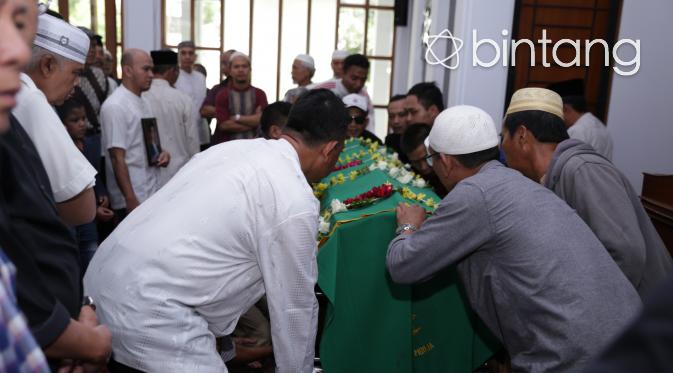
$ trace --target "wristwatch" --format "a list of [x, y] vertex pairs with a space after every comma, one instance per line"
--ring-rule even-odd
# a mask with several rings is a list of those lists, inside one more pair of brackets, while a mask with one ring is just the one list
[[241, 116], [240, 114], [236, 114], [234, 118], [235, 121], [238, 122], [240, 120]]
[[85, 296], [83, 299], [82, 305], [85, 306], [90, 306], [94, 311], [96, 310], [96, 306], [94, 301], [92, 297], [88, 296]]
[[414, 232], [418, 230], [418, 229], [415, 225], [406, 223], [399, 225], [395, 231], [395, 235], [399, 235], [405, 232]]

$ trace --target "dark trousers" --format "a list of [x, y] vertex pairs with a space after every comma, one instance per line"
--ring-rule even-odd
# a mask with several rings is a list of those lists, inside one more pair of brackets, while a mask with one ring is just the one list
[[143, 371], [133, 368], [127, 366], [118, 362], [113, 359], [112, 358], [108, 364], [108, 371], [111, 373], [144, 373]]

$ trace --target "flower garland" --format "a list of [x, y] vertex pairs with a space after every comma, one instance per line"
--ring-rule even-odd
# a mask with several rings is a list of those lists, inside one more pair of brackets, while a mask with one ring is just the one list
[[348, 163], [336, 166], [333, 168], [333, 172], [342, 170], [353, 167], [358, 166], [362, 164], [362, 160], [358, 159], [355, 160]]

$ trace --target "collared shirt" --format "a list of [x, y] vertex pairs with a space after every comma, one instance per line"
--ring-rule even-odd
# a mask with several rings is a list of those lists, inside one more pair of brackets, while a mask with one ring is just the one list
[[[244, 89], [240, 90], [232, 86], [226, 88], [220, 91], [216, 99], [216, 118], [218, 123], [228, 120], [237, 114], [242, 115], [253, 115], [258, 109], [263, 110], [268, 104], [267, 97], [263, 90], [250, 85]], [[247, 131], [234, 133], [226, 132], [218, 128], [216, 128], [212, 141], [213, 145], [226, 141], [241, 139], [250, 139], [258, 136], [258, 129], [251, 129]]]
[[[335, 95], [341, 99], [351, 93], [346, 88], [343, 84], [341, 78], [333, 78], [321, 83], [313, 84], [306, 87], [309, 89], [328, 89], [332, 91]], [[363, 97], [367, 100], [368, 112], [368, 117], [369, 121], [366, 129], [370, 131], [370, 132], [374, 132], [375, 128], [375, 122], [374, 107], [371, 99], [366, 88], [367, 87], [363, 87], [357, 94]]]
[[15, 293], [15, 277], [16, 269], [0, 249], [0, 372], [50, 372], [44, 355], [29, 330], [25, 319], [17, 307]]
[[17, 97], [17, 105], [13, 111], [15, 116], [29, 136], [37, 149], [48, 176], [55, 200], [57, 203], [69, 200], [85, 190], [94, 186], [96, 171], [84, 156], [77, 148], [68, 134], [64, 125], [42, 91], [35, 84], [29, 76], [22, 72], [21, 77], [22, 87]]
[[459, 182], [442, 201], [433, 215], [413, 234], [400, 236], [391, 242], [387, 256], [387, 264], [393, 280], [405, 283], [421, 282], [444, 268], [455, 264], [472, 307], [512, 356], [513, 371], [538, 372], [578, 372], [618, 334], [638, 312], [641, 304], [638, 294], [595, 236], [574, 210], [550, 191], [496, 161], [490, 161], [482, 166], [478, 173]]
[[[131, 183], [136, 196], [141, 203], [151, 196], [156, 190], [157, 181], [159, 170], [148, 163], [144, 141], [141, 119], [153, 117], [151, 110], [146, 101], [121, 85], [105, 102], [101, 109], [102, 135], [102, 146], [106, 152], [113, 148], [125, 149], [125, 159]], [[117, 183], [112, 166], [111, 157], [107, 156], [105, 160], [107, 177], [107, 184], [111, 207], [115, 209], [125, 208], [126, 204], [125, 199]]]
[[196, 124], [199, 129], [199, 134], [200, 144], [206, 144], [210, 142], [210, 129], [207, 123], [200, 115], [200, 108], [207, 94], [206, 77], [199, 72], [194, 70], [191, 73], [181, 69], [180, 70], [178, 78], [175, 84], [175, 88], [182, 92], [191, 98], [193, 102], [194, 118]]
[[296, 151], [286, 140], [254, 139], [227, 142], [198, 154], [167, 184], [123, 221], [99, 248], [90, 265], [84, 280], [86, 292], [97, 300], [100, 323], [108, 326], [114, 336], [112, 345], [116, 361], [137, 369], [153, 372], [220, 372], [227, 371], [215, 348], [215, 337], [230, 335], [239, 319], [266, 291], [277, 372], [312, 372], [317, 319], [317, 302], [313, 291], [317, 276], [316, 254], [319, 204], [302, 172]]
[[580, 117], [575, 124], [570, 127], [567, 131], [570, 137], [584, 142], [592, 146], [598, 153], [611, 160], [613, 148], [613, 144], [606, 127], [602, 122], [591, 113], [587, 112]]
[[148, 103], [157, 120], [158, 133], [162, 149], [168, 152], [171, 157], [169, 165], [159, 169], [159, 177], [157, 189], [166, 184], [193, 155], [199, 152], [199, 130], [194, 121], [193, 103], [189, 97], [171, 86], [166, 80], [155, 78], [152, 82], [151, 89], [141, 95]]

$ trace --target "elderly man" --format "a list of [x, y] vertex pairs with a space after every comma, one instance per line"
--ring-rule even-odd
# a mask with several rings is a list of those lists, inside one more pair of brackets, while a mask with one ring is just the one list
[[409, 123], [407, 119], [407, 115], [405, 105], [406, 99], [406, 95], [395, 95], [390, 98], [389, 103], [387, 108], [389, 133], [385, 139], [385, 145], [395, 150], [400, 156], [400, 160], [404, 163], [408, 163], [408, 159], [402, 150], [400, 145], [402, 136], [406, 129]]
[[170, 160], [169, 153], [162, 151], [158, 157], [156, 164], [152, 165], [148, 159], [143, 136], [142, 120], [153, 119], [153, 114], [146, 100], [141, 98], [141, 93], [150, 89], [153, 76], [153, 63], [149, 54], [139, 49], [128, 49], [122, 57], [122, 84], [102, 106], [101, 115], [103, 134], [102, 139], [103, 147], [110, 155], [106, 158], [107, 182], [111, 206], [119, 217], [123, 218], [147, 199], [156, 191], [159, 174], [158, 167], [166, 167]]
[[314, 290], [317, 277], [316, 240], [319, 205], [312, 193], [309, 182], [316, 182], [330, 173], [340, 154], [346, 134], [347, 114], [342, 102], [328, 90], [311, 91], [295, 103], [280, 140], [259, 139], [227, 142], [199, 154], [161, 190], [134, 213], [102, 244], [85, 277], [85, 289], [98, 301], [102, 321], [109, 324], [114, 335], [113, 347], [115, 363], [148, 372], [227, 372], [215, 346], [215, 338], [231, 334], [240, 316], [265, 294], [269, 308], [276, 371], [281, 373], [312, 372], [318, 308]]
[[[67, 224], [73, 226], [91, 222], [95, 215], [96, 206], [94, 188], [96, 171], [74, 144], [52, 106], [63, 103], [70, 94], [79, 81], [79, 74], [84, 65], [89, 46], [89, 39], [85, 33], [59, 19], [43, 13], [39, 18], [38, 30], [34, 42], [31, 60], [21, 77], [22, 89], [17, 97], [18, 104], [13, 113], [35, 145], [49, 178], [54, 199], [60, 215]], [[66, 36], [69, 42], [66, 46], [54, 41], [53, 34]]]
[[436, 117], [444, 110], [444, 106], [443, 95], [437, 86], [432, 82], [423, 82], [415, 85], [408, 91], [405, 102], [405, 109], [407, 113], [407, 121], [410, 123], [421, 123], [432, 126]]
[[373, 111], [374, 113], [374, 108], [369, 95], [365, 87], [366, 82], [370, 66], [370, 62], [364, 55], [358, 54], [353, 54], [345, 58], [343, 64], [343, 74], [341, 78], [328, 80], [328, 81], [311, 86], [314, 89], [329, 89], [339, 97], [342, 98], [350, 94], [357, 94], [363, 97], [367, 101], [368, 114], [368, 123], [366, 129], [373, 132], [375, 128]]
[[423, 207], [402, 204], [397, 208], [398, 236], [390, 243], [386, 263], [393, 280], [402, 283], [414, 283], [426, 280], [448, 266], [457, 265], [458, 273], [472, 307], [512, 356], [512, 370], [526, 372], [576, 372], [605, 347], [637, 313], [641, 304], [637, 293], [588, 227], [574, 211], [551, 192], [498, 162], [498, 137], [494, 122], [485, 111], [471, 106], [455, 106], [438, 115], [427, 141], [429, 162], [449, 192], [429, 220]]
[[200, 112], [201, 116], [209, 120], [216, 117], [215, 99], [221, 90], [229, 86], [231, 80], [230, 77], [230, 57], [236, 51], [232, 49], [221, 54], [220, 59], [220, 70], [225, 79], [211, 88], [207, 93], [206, 97], [200, 107]]
[[[106, 327], [99, 326], [91, 306], [81, 307], [78, 247], [70, 230], [62, 221], [55, 206], [49, 180], [33, 142], [13, 115], [9, 119], [10, 128], [6, 128], [6, 111], [0, 123], [0, 247], [17, 268], [17, 286], [16, 297], [36, 341], [50, 359], [51, 369], [58, 370], [62, 358], [100, 363], [105, 361], [110, 351], [110, 334]], [[0, 4], [0, 26], [2, 38], [0, 45], [0, 85], [18, 88], [18, 66], [26, 62], [27, 45], [33, 42], [37, 22], [35, 1], [8, 0]], [[21, 338], [26, 356], [6, 345], [11, 340], [3, 339], [3, 357], [4, 371], [44, 371], [39, 350], [30, 351], [31, 342], [27, 331], [22, 326], [22, 318], [3, 304], [3, 320], [10, 329], [12, 338]], [[81, 36], [78, 30], [66, 24], [54, 23], [40, 19], [37, 42], [44, 45], [46, 36], [62, 41], [45, 46], [46, 51], [60, 49], [58, 53], [75, 53], [83, 59], [88, 47], [88, 40], [83, 44], [78, 43]], [[13, 268], [3, 267], [2, 281], [10, 280]], [[12, 299], [15, 293], [9, 287], [2, 298]], [[59, 70], [59, 64], [51, 58], [50, 69]], [[24, 41], [16, 41], [19, 24]], [[26, 364], [21, 364], [20, 359], [27, 359]], [[46, 97], [41, 96], [47, 106]], [[53, 123], [39, 123], [46, 126]]]
[[159, 170], [157, 189], [166, 184], [193, 155], [199, 152], [199, 133], [193, 119], [194, 112], [191, 99], [171, 86], [177, 79], [179, 72], [177, 54], [172, 51], [152, 51], [151, 55], [154, 65], [153, 72], [154, 76], [150, 89], [141, 95], [148, 103], [152, 112], [157, 118], [158, 133], [161, 145], [171, 156], [171, 161], [168, 166]]
[[563, 112], [568, 134], [571, 138], [582, 141], [590, 145], [600, 154], [611, 161], [612, 156], [613, 144], [605, 124], [587, 110], [586, 99], [582, 96], [563, 96]]
[[334, 80], [342, 78], [343, 74], [343, 66], [344, 60], [351, 54], [345, 50], [336, 50], [332, 53], [331, 64], [331, 68], [333, 72], [333, 78]]
[[314, 60], [310, 55], [302, 54], [298, 54], [293, 61], [291, 74], [293, 82], [298, 86], [287, 91], [283, 99], [284, 102], [294, 103], [301, 94], [307, 91], [307, 87], [313, 82], [311, 80], [315, 72], [315, 65]]
[[590, 146], [575, 139], [568, 139], [563, 120], [562, 98], [553, 91], [539, 88], [527, 88], [515, 92], [507, 112], [502, 133], [502, 146], [509, 166], [520, 171], [526, 176], [550, 189], [577, 211], [593, 231], [639, 293], [644, 295], [673, 272], [673, 262], [656, 230], [627, 178], [609, 161]]
[[180, 69], [180, 73], [174, 87], [191, 98], [193, 102], [194, 117], [195, 125], [199, 128], [200, 144], [203, 145], [210, 143], [211, 134], [207, 122], [200, 116], [200, 108], [207, 94], [206, 79], [205, 75], [195, 70], [194, 65], [198, 56], [196, 53], [195, 44], [191, 41], [184, 41], [178, 44], [178, 52]]
[[251, 85], [251, 68], [249, 56], [236, 51], [230, 58], [231, 85], [219, 93], [216, 99], [216, 109], [217, 127], [213, 136], [213, 145], [226, 141], [238, 139], [248, 139], [256, 137], [262, 110], [268, 105], [266, 95], [261, 89]]

